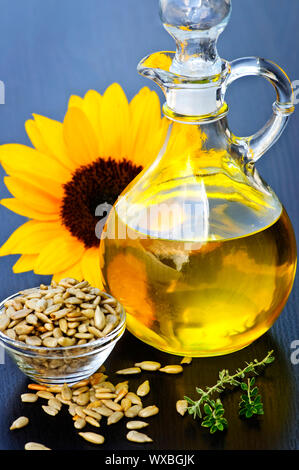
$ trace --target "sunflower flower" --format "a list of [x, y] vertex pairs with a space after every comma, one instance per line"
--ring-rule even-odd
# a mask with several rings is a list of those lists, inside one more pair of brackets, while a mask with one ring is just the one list
[[4, 179], [6, 185], [13, 198], [1, 199], [1, 205], [29, 219], [15, 231], [0, 249], [0, 256], [15, 254], [21, 255], [12, 270], [17, 273], [33, 270], [36, 274], [51, 275], [56, 281], [66, 277], [73, 277], [79, 280], [85, 279], [95, 286], [101, 286], [99, 255], [99, 240], [94, 231], [99, 220], [95, 214], [96, 207], [103, 203], [113, 204], [124, 189], [157, 154], [163, 142], [167, 129], [165, 118], [161, 118], [160, 105], [158, 96], [147, 88], [143, 88], [129, 103], [121, 87], [117, 84], [113, 84], [101, 95], [93, 90], [88, 91], [84, 98], [77, 96], [71, 96], [63, 123], [38, 115], [33, 115], [33, 119], [27, 121], [25, 125], [27, 133], [34, 148], [18, 144], [8, 144], [0, 146], [0, 162], [8, 175]]

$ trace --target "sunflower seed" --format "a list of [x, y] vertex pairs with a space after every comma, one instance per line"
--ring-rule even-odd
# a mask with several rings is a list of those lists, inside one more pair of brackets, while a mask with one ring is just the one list
[[147, 380], [141, 384], [138, 388], [136, 394], [137, 392], [137, 395], [142, 397], [147, 395], [150, 391], [150, 388], [149, 381]]
[[99, 405], [94, 408], [93, 407], [93, 411], [95, 411], [105, 417], [109, 417], [114, 411], [108, 408], [104, 405]]
[[131, 430], [141, 429], [148, 426], [149, 424], [149, 423], [141, 421], [132, 421], [134, 420], [127, 422], [126, 427]]
[[18, 336], [19, 335], [27, 335], [31, 333], [33, 331], [34, 327], [32, 326], [20, 323], [21, 324], [16, 325], [15, 330]]
[[180, 365], [168, 365], [164, 367], [159, 369], [160, 371], [168, 374], [177, 374], [182, 372], [183, 370], [182, 366]]
[[32, 310], [24, 308], [11, 314], [10, 317], [13, 320], [17, 320], [22, 319], [28, 316], [32, 311]]
[[126, 412], [132, 405], [132, 404], [131, 400], [126, 397], [121, 400], [121, 406], [123, 411]]
[[43, 340], [43, 344], [44, 346], [49, 348], [53, 348], [57, 347], [57, 339], [53, 337], [48, 337], [44, 339]]
[[100, 393], [96, 392], [95, 395], [97, 399], [101, 400], [105, 399], [106, 400], [115, 398], [117, 396], [116, 394], [105, 392], [107, 393]]
[[26, 393], [21, 395], [21, 401], [25, 403], [33, 403], [37, 401], [38, 400], [38, 396], [36, 394]]
[[126, 396], [134, 405], [141, 405], [142, 403], [140, 397], [136, 395], [136, 394], [132, 392], [128, 392]]
[[50, 398], [48, 402], [48, 406], [52, 408], [57, 409], [59, 411], [61, 410], [62, 404], [59, 400], [54, 397], [52, 398]]
[[182, 366], [184, 364], [188, 365], [191, 364], [192, 360], [192, 357], [184, 357], [181, 361]]
[[145, 434], [141, 433], [137, 431], [129, 431], [129, 432], [126, 437], [127, 437], [128, 440], [133, 442], [142, 443], [152, 442], [152, 439], [148, 436]]
[[95, 327], [100, 330], [101, 330], [105, 327], [106, 321], [105, 316], [101, 310], [99, 306], [97, 306], [95, 312], [94, 317]]
[[11, 430], [19, 429], [24, 427], [29, 424], [29, 419], [27, 417], [21, 416], [14, 421], [10, 427], [10, 431]]
[[89, 387], [88, 386], [85, 386], [81, 387], [72, 391], [72, 395], [75, 396], [77, 396], [84, 392], [89, 391]]
[[188, 402], [185, 400], [178, 400], [176, 403], [176, 409], [179, 414], [183, 416], [186, 412], [188, 408]]
[[142, 406], [140, 405], [134, 405], [129, 408], [129, 409], [125, 411], [125, 416], [129, 418], [135, 418], [139, 413], [142, 409]]
[[115, 392], [118, 393], [121, 389], [126, 388], [128, 392], [128, 381], [123, 381], [125, 382], [121, 382], [117, 384], [116, 384], [115, 388]]
[[159, 413], [159, 409], [156, 405], [152, 405], [142, 409], [139, 411], [138, 416], [142, 418], [146, 418], [157, 414]]
[[75, 345], [76, 341], [76, 339], [74, 338], [62, 337], [57, 340], [57, 341], [60, 346], [67, 347]]
[[117, 374], [122, 375], [128, 375], [137, 374], [141, 373], [141, 369], [138, 367], [130, 367], [132, 368], [128, 368], [116, 371]]
[[92, 326], [88, 326], [87, 328], [90, 333], [94, 336], [98, 338], [102, 338], [104, 336], [102, 332], [98, 329], [97, 328]]
[[15, 340], [17, 336], [15, 330], [11, 328], [12, 329], [8, 329], [3, 332], [10, 338], [14, 340]]
[[40, 398], [46, 399], [49, 400], [49, 399], [54, 397], [54, 395], [50, 392], [46, 390], [47, 391], [41, 390], [43, 391], [37, 391], [36, 395]]
[[38, 318], [35, 314], [31, 313], [27, 315], [26, 320], [27, 323], [32, 325], [37, 326], [38, 322]]
[[57, 415], [59, 410], [56, 408], [54, 408], [50, 406], [43, 405], [42, 408], [48, 415], [55, 416]]
[[28, 336], [25, 341], [26, 343], [27, 344], [33, 346], [40, 346], [42, 344], [42, 340], [39, 337], [35, 336]]
[[112, 415], [108, 417], [107, 423], [108, 425], [117, 423], [119, 421], [123, 418], [124, 414], [123, 412], [119, 411], [115, 411]]
[[89, 392], [84, 392], [86, 393], [81, 393], [80, 395], [76, 397], [76, 402], [77, 404], [82, 406], [86, 406], [89, 402], [90, 395]]
[[83, 432], [79, 433], [80, 436], [87, 441], [94, 444], [103, 444], [105, 439], [104, 438], [102, 435], [96, 433], [90, 432], [81, 433]]
[[42, 312], [46, 310], [48, 305], [47, 301], [45, 299], [41, 299], [37, 301], [35, 306], [35, 310], [39, 312]]
[[47, 450], [51, 450], [51, 449], [47, 447], [42, 444], [33, 442], [29, 442], [25, 444], [25, 450], [36, 450], [40, 451]]
[[92, 417], [90, 416], [86, 416], [85, 421], [95, 427], [100, 427], [100, 425], [98, 421]]
[[62, 387], [61, 391], [61, 395], [64, 400], [71, 400], [72, 396], [72, 390], [67, 386], [69, 385], [65, 384]]
[[79, 416], [79, 418], [75, 420], [74, 425], [75, 428], [81, 430], [79, 429], [83, 429], [86, 425], [86, 420], [84, 418], [80, 418]]
[[120, 405], [116, 403], [111, 400], [109, 400], [103, 399], [102, 401], [104, 405], [114, 411], [121, 411], [122, 409], [121, 405]]
[[83, 411], [86, 415], [91, 417], [97, 420], [98, 421], [100, 421], [102, 417], [103, 416], [99, 413], [91, 409], [85, 408], [84, 407]]
[[161, 365], [160, 363], [153, 361], [142, 361], [144, 362], [136, 363], [135, 364], [136, 367], [140, 367], [142, 370], [151, 371], [155, 371], [159, 369], [160, 369]]

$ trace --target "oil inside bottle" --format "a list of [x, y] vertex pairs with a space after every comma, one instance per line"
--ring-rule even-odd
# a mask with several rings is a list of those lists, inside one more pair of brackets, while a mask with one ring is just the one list
[[290, 293], [294, 278], [296, 265], [296, 244], [292, 227], [284, 208], [279, 217], [271, 224], [259, 230], [237, 238], [188, 242], [142, 236], [122, 221], [116, 213], [116, 220], [113, 225], [130, 235], [122, 238], [106, 237], [101, 244], [101, 254], [103, 274], [105, 286], [125, 307], [127, 314], [127, 327], [133, 334], [145, 342], [161, 350], [180, 355], [201, 356], [212, 356], [226, 354], [243, 348], [267, 331], [279, 315]]

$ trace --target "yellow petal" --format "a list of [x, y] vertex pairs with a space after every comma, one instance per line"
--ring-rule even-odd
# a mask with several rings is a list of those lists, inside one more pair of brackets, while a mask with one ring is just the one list
[[0, 202], [3, 206], [12, 211], [27, 218], [31, 219], [35, 219], [41, 221], [59, 221], [60, 216], [55, 213], [51, 214], [43, 213], [37, 211], [31, 207], [27, 206], [23, 201], [13, 198], [8, 198], [6, 199], [2, 199]]
[[47, 150], [44, 152], [52, 156], [61, 164], [67, 168], [73, 171], [76, 169], [76, 166], [67, 154], [63, 137], [63, 125], [62, 123], [40, 115], [33, 114], [35, 124], [43, 143]]
[[72, 107], [68, 109], [65, 117], [63, 127], [63, 133], [68, 155], [78, 166], [89, 164], [99, 157], [98, 143], [92, 127], [83, 111], [76, 107]]
[[57, 218], [59, 217], [60, 207], [60, 201], [53, 195], [46, 191], [40, 189], [29, 183], [14, 176], [6, 177], [5, 176], [4, 181], [7, 188], [13, 196], [22, 201], [23, 200], [25, 201], [27, 206], [31, 207], [35, 210], [42, 213], [53, 214], [57, 214]]
[[41, 175], [40, 174], [38, 178], [34, 175], [22, 172], [14, 171], [13, 176], [17, 177], [19, 180], [24, 181], [46, 192], [57, 199], [61, 200], [64, 196], [64, 191], [63, 184], [48, 178]]
[[100, 111], [101, 107], [102, 97], [97, 91], [93, 90], [89, 90], [85, 95], [83, 101], [83, 108], [82, 108], [89, 120], [93, 127], [95, 132], [98, 133], [98, 132], [100, 128]]
[[58, 282], [62, 279], [67, 278], [72, 278], [81, 281], [83, 280], [83, 276], [80, 262], [78, 262], [78, 263], [64, 271], [57, 273], [56, 272], [53, 276], [53, 280], [57, 282]]
[[85, 250], [84, 245], [75, 238], [72, 237], [66, 230], [58, 236], [54, 237], [42, 248], [35, 264], [34, 271], [37, 274], [51, 274], [63, 271], [74, 265], [76, 263], [81, 259]]
[[37, 179], [41, 175], [60, 183], [65, 183], [70, 179], [71, 175], [70, 171], [65, 168], [52, 158], [51, 157], [41, 153], [34, 149], [20, 144], [7, 144], [0, 146], [0, 162], [8, 174], [21, 173], [29, 174], [33, 176]]
[[0, 256], [5, 256], [11, 254], [34, 254], [39, 253], [44, 246], [52, 239], [60, 235], [64, 229], [63, 229], [59, 223], [52, 222], [29, 221], [16, 229], [6, 242], [0, 249]]
[[18, 273], [27, 272], [33, 270], [34, 265], [38, 255], [22, 255], [14, 265], [12, 269], [14, 273]]
[[111, 156], [118, 161], [127, 156], [129, 137], [129, 105], [125, 94], [120, 85], [114, 83], [106, 90], [103, 96], [100, 110], [101, 120], [101, 134], [103, 137], [104, 150], [103, 156], [107, 157]]
[[162, 124], [160, 102], [157, 94], [145, 87], [134, 97], [130, 104], [131, 121], [130, 134], [130, 145], [128, 157], [137, 165], [141, 165], [144, 167], [150, 163], [156, 158], [163, 143], [163, 137], [161, 132]]
[[91, 248], [86, 250], [83, 257], [81, 262], [81, 266], [83, 274], [83, 278], [89, 282], [93, 287], [97, 287], [101, 289], [103, 288], [101, 277], [100, 263], [99, 256], [99, 247], [94, 247], [96, 248]]
[[68, 106], [68, 108], [73, 107], [77, 107], [83, 111], [84, 103], [83, 99], [79, 96], [75, 95], [71, 95], [69, 99]]
[[25, 122], [25, 129], [30, 140], [35, 149], [42, 153], [46, 154], [48, 153], [48, 149], [37, 126], [35, 121], [31, 119]]

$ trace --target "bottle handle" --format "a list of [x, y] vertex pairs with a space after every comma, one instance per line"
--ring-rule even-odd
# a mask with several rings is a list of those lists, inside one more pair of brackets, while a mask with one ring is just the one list
[[273, 115], [260, 131], [255, 134], [248, 137], [237, 137], [229, 131], [229, 137], [232, 144], [237, 146], [239, 151], [242, 149], [242, 153], [250, 161], [256, 162], [279, 138], [283, 131], [287, 123], [290, 116], [294, 111], [294, 95], [292, 85], [288, 77], [282, 69], [273, 62], [261, 58], [253, 57], [248, 57], [235, 60], [230, 63], [231, 69], [226, 85], [228, 86], [238, 79], [247, 76], [260, 76], [265, 78], [275, 87], [277, 98], [273, 105]]

